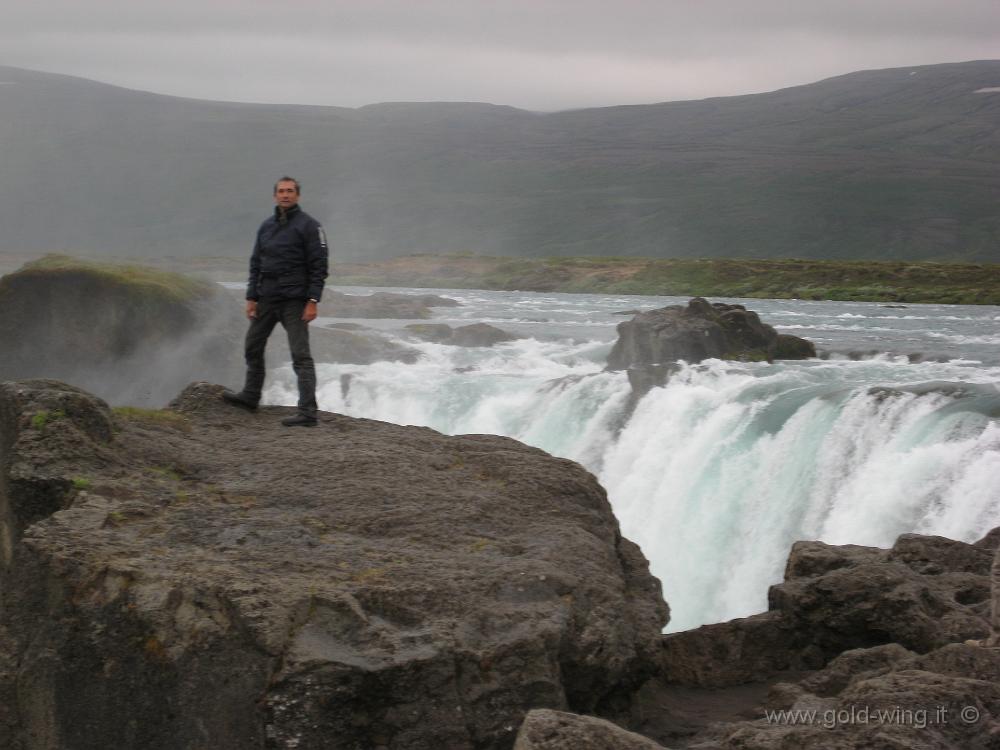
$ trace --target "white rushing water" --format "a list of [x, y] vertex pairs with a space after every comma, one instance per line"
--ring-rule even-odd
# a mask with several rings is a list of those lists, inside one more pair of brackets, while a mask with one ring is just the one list
[[[745, 303], [781, 330], [806, 336], [832, 354], [830, 359], [776, 364], [710, 361], [681, 369], [665, 387], [651, 390], [627, 417], [629, 387], [625, 374], [602, 372], [622, 310], [658, 307], [683, 300], [667, 298], [454, 291], [439, 291], [463, 302], [462, 308], [441, 308], [434, 321], [458, 325], [482, 320], [527, 337], [490, 348], [463, 348], [413, 341], [402, 332], [408, 321], [362, 321], [421, 351], [417, 364], [377, 363], [370, 366], [317, 364], [321, 409], [431, 428], [447, 433], [492, 433], [510, 436], [586, 465], [604, 484], [624, 534], [641, 545], [672, 609], [671, 631], [764, 611], [768, 586], [780, 580], [791, 543], [802, 538], [888, 547], [900, 533], [914, 531], [973, 541], [1000, 523], [1000, 363], [999, 308], [916, 305], [892, 309], [873, 304], [752, 300]], [[265, 399], [272, 403], [295, 403], [294, 379], [287, 365], [274, 372]], [[848, 358], [849, 350], [867, 352], [861, 360]]]

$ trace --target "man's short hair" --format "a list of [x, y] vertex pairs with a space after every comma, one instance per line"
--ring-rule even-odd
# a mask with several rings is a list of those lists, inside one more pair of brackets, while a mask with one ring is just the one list
[[273, 193], [276, 194], [278, 185], [282, 182], [290, 182], [294, 183], [296, 192], [297, 194], [301, 195], [301, 188], [300, 184], [297, 179], [286, 175], [278, 179], [275, 183], [273, 189]]

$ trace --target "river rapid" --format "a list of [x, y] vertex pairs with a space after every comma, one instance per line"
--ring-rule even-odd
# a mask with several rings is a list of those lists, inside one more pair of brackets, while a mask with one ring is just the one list
[[[525, 337], [489, 348], [463, 348], [412, 340], [403, 333], [404, 320], [354, 320], [419, 349], [423, 356], [415, 365], [383, 362], [366, 366], [317, 363], [319, 408], [349, 415], [430, 427], [448, 434], [491, 433], [509, 436], [585, 465], [605, 487], [625, 535], [641, 545], [672, 609], [671, 632], [764, 611], [768, 586], [781, 580], [790, 545], [800, 539], [889, 547], [900, 533], [915, 532], [975, 541], [1000, 522], [1000, 307], [768, 300], [715, 300], [744, 304], [779, 330], [813, 339], [824, 358], [802, 362], [740, 363], [713, 360], [683, 368], [665, 387], [651, 390], [628, 416], [625, 412], [630, 390], [625, 374], [602, 371], [624, 311], [686, 303], [686, 298], [554, 294], [461, 290], [391, 289], [398, 293], [437, 293], [461, 301], [460, 308], [437, 308], [433, 321], [457, 326], [483, 321]], [[265, 402], [295, 404], [294, 376], [286, 363], [270, 373]], [[368, 294], [376, 288], [333, 287], [350, 294]], [[338, 322], [322, 317], [314, 325]]]

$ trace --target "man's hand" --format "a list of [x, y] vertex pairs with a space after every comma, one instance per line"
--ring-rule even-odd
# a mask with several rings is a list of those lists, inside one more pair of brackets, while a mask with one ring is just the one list
[[257, 317], [257, 302], [254, 300], [246, 300], [246, 315], [248, 319], [253, 319]]
[[316, 319], [318, 314], [317, 303], [309, 300], [306, 304], [302, 314], [301, 319], [306, 322], [310, 322]]

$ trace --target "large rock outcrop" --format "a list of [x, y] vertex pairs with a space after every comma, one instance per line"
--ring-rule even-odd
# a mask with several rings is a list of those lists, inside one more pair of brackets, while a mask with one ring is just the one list
[[46, 377], [72, 382], [113, 402], [161, 406], [196, 376], [226, 383], [242, 377], [241, 332], [244, 327], [239, 306], [219, 285], [172, 273], [138, 267], [85, 262], [63, 256], [48, 256], [0, 279], [0, 380]]
[[994, 554], [994, 536], [973, 545], [940, 537], [905, 534], [889, 549], [851, 545], [835, 546], [816, 541], [795, 543], [786, 566], [785, 580], [771, 588], [767, 613], [663, 637], [662, 673], [680, 684], [719, 687], [760, 679], [782, 670], [817, 669], [847, 650], [893, 644], [920, 653], [970, 639], [981, 639], [989, 636], [991, 595], [989, 574]]
[[803, 359], [816, 356], [815, 347], [806, 339], [777, 333], [773, 327], [761, 322], [757, 314], [738, 304], [711, 303], [700, 297], [691, 300], [686, 306], [676, 305], [638, 313], [630, 320], [618, 324], [617, 329], [619, 337], [608, 357], [607, 370], [627, 370], [634, 390], [640, 395], [654, 386], [662, 384], [676, 361], [695, 363], [711, 358], [750, 361], [772, 361], [776, 359]]
[[350, 749], [509, 748], [528, 709], [543, 708], [598, 714], [619, 706], [652, 669], [668, 610], [638, 548], [621, 536], [603, 490], [583, 468], [505, 438], [481, 435], [449, 437], [427, 430], [323, 413], [316, 430], [288, 430], [277, 423], [291, 408], [266, 406], [253, 415], [222, 404], [219, 385], [197, 384], [186, 389], [167, 411], [109, 410], [103, 401], [52, 380], [0, 384], [0, 525], [4, 542], [0, 584], [0, 735], [0, 746], [21, 750], [251, 748]]
[[1000, 728], [1000, 649], [989, 647], [991, 600], [990, 571], [998, 540], [997, 530], [975, 544], [912, 534], [902, 535], [891, 549], [803, 542], [794, 545], [786, 568], [785, 581], [771, 588], [768, 613], [664, 636], [659, 675], [643, 688], [652, 703], [665, 706], [693, 693], [737, 696], [751, 684], [772, 684], [770, 695], [751, 711], [752, 719], [684, 729], [682, 716], [633, 716], [633, 726], [663, 741], [683, 737], [685, 746], [707, 750], [768, 750], [792, 747], [851, 750], [874, 747], [953, 748], [996, 748]]
[[[240, 387], [244, 372], [242, 345], [247, 325], [240, 295], [227, 293], [220, 285], [177, 274], [142, 267], [93, 263], [62, 256], [48, 256], [0, 279], [0, 379], [53, 378], [73, 383], [113, 403], [160, 407], [193, 380], [209, 380]], [[312, 326], [312, 355], [317, 362], [368, 364], [378, 361], [415, 362], [421, 354], [372, 330], [345, 331]], [[427, 317], [431, 305], [457, 304], [454, 300], [428, 295], [380, 294], [356, 297], [331, 291], [321, 307], [322, 316], [351, 315], [374, 317]], [[267, 362], [274, 367], [290, 362], [286, 337], [279, 325], [268, 342]]]

